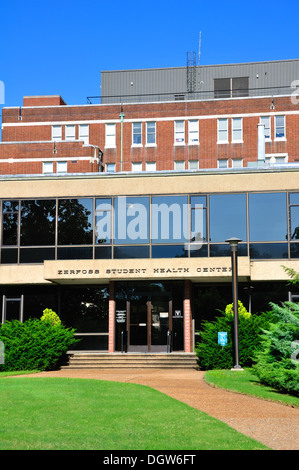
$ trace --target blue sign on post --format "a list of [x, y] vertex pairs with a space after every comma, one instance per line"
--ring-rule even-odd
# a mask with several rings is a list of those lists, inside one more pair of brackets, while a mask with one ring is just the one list
[[227, 343], [227, 332], [218, 332], [218, 344], [222, 345], [220, 346], [225, 346]]

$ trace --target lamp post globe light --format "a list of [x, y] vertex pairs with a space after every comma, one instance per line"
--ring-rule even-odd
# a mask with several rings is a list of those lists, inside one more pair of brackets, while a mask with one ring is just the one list
[[243, 370], [239, 363], [239, 345], [238, 322], [238, 272], [237, 259], [238, 243], [242, 241], [242, 240], [238, 238], [233, 237], [225, 241], [230, 245], [232, 268], [232, 289], [233, 301], [234, 323], [234, 340], [235, 362], [235, 366], [230, 370]]

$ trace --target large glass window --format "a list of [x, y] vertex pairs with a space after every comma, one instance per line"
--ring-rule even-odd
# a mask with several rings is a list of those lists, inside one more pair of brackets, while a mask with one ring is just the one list
[[152, 243], [160, 243], [164, 244], [175, 243], [184, 243], [188, 242], [189, 232], [189, 227], [188, 200], [187, 196], [167, 196], [163, 197], [152, 197], [151, 216], [151, 233]]
[[210, 242], [225, 242], [226, 239], [233, 237], [237, 237], [244, 241], [247, 240], [246, 196], [245, 194], [223, 194], [219, 195], [210, 195]]
[[55, 245], [55, 228], [56, 206], [56, 200], [23, 200], [21, 203], [21, 223], [20, 242], [21, 246], [30, 246], [51, 245]]
[[93, 199], [85, 198], [81, 199], [62, 199], [58, 201], [58, 245], [87, 245], [93, 243], [92, 237], [93, 231]]
[[287, 237], [287, 221], [286, 198], [286, 193], [253, 193], [249, 195], [249, 217], [250, 237], [250, 241], [286, 241]]
[[2, 237], [2, 245], [7, 246], [14, 246], [18, 244], [18, 231], [19, 209], [19, 201], [12, 201], [6, 200], [8, 201], [3, 201], [3, 207], [2, 222], [3, 226]]
[[96, 204], [95, 213], [96, 217], [95, 238], [95, 243], [100, 245], [107, 244], [111, 243], [112, 237], [112, 213], [113, 209], [112, 204], [112, 199], [96, 199]]
[[149, 243], [149, 227], [150, 201], [148, 197], [119, 197], [114, 199], [114, 243], [122, 245], [135, 244], [144, 244]]

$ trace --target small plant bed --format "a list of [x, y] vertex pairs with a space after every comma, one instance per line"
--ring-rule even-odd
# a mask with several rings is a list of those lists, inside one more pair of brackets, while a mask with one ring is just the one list
[[299, 398], [291, 395], [281, 393], [274, 389], [266, 385], [261, 384], [256, 376], [252, 373], [250, 368], [243, 371], [217, 370], [210, 370], [205, 373], [205, 380], [207, 383], [216, 387], [264, 399], [278, 402], [295, 407], [299, 407]]

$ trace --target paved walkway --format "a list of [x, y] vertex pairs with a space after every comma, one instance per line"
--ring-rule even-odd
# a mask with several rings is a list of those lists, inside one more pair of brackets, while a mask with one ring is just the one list
[[149, 386], [204, 412], [226, 423], [236, 430], [261, 442], [273, 450], [299, 450], [299, 409], [235, 393], [214, 388], [206, 384], [204, 380], [204, 372], [195, 370], [147, 369], [87, 370], [72, 369], [50, 372], [40, 372], [33, 376], [83, 378], [125, 382], [130, 382]]

